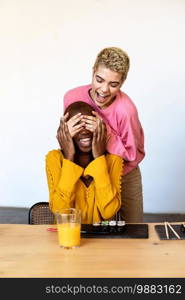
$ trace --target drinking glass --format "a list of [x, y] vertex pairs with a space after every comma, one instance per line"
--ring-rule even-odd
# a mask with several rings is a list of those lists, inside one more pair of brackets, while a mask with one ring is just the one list
[[57, 223], [58, 239], [60, 247], [64, 248], [65, 249], [70, 249], [75, 248], [80, 246], [80, 240], [81, 220], [81, 214], [80, 210], [73, 208], [68, 208], [62, 210], [56, 214]]

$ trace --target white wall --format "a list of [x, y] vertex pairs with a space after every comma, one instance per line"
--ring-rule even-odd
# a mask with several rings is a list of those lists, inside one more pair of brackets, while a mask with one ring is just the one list
[[48, 192], [45, 173], [45, 154], [50, 150], [58, 147], [55, 136], [60, 116], [63, 112], [62, 103], [62, 97], [67, 90], [76, 86], [90, 83], [91, 77], [91, 69], [97, 54], [102, 48], [109, 46], [118, 46], [127, 51], [131, 59], [131, 68], [126, 82], [123, 89], [133, 100], [138, 108], [140, 119], [144, 128], [146, 141], [146, 157], [140, 165], [142, 170], [144, 194], [144, 212], [185, 212], [185, 157], [185, 86], [184, 82], [185, 58], [185, 0], [179, 0], [77, 0], [0, 0], [0, 84], [1, 114], [0, 181], [1, 185], [0, 196], [0, 206], [12, 206], [29, 207], [37, 201], [48, 201]]

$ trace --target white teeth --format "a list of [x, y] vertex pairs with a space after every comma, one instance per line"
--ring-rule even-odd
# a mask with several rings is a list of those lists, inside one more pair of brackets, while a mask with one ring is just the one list
[[85, 146], [83, 147], [88, 146], [88, 148], [91, 144], [91, 138], [82, 138], [78, 141], [80, 141], [81, 145]]
[[100, 97], [106, 98], [108, 95], [105, 95], [99, 94]]
[[88, 138], [84, 138], [80, 139], [80, 141], [90, 141], [92, 139]]

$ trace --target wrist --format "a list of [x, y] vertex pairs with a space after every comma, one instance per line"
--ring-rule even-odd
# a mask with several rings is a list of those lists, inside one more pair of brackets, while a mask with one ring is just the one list
[[74, 154], [66, 154], [64, 153], [65, 160], [66, 159], [70, 161], [74, 162]]
[[105, 154], [103, 153], [94, 153], [93, 155], [94, 159], [95, 159]]

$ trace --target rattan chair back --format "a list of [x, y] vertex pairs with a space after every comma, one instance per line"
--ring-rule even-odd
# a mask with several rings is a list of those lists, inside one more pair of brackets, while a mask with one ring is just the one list
[[55, 219], [54, 215], [49, 208], [49, 203], [47, 202], [39, 202], [35, 204], [29, 209], [28, 223], [33, 225], [44, 224], [53, 224], [55, 223]]

